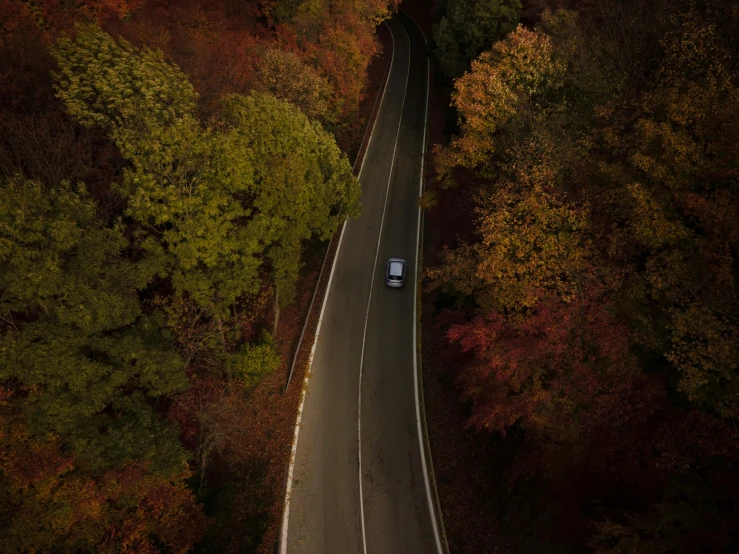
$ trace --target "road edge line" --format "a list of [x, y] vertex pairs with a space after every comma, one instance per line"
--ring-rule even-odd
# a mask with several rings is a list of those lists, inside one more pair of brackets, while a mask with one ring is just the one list
[[[370, 121], [372, 121], [371, 129], [369, 138], [367, 141], [367, 148], [362, 150], [365, 143], [367, 132], [370, 128], [366, 129], [352, 168], [355, 171], [360, 152], [362, 155], [362, 160], [360, 164], [360, 170], [358, 176], [361, 175], [361, 170], [362, 170], [367, 151], [373, 135], [377, 117], [373, 120], [371, 120], [379, 101], [380, 106], [381, 106], [388, 80], [395, 52], [392, 32], [385, 19], [382, 23], [387, 28], [391, 38], [391, 56], [386, 65], [383, 77], [384, 81], [381, 94], [376, 97], [373, 107], [370, 113]], [[379, 116], [379, 107], [377, 113]]]
[[[279, 553], [287, 554], [287, 536], [289, 521], [290, 495], [291, 495], [295, 461], [301, 420], [307, 388], [311, 372], [313, 359], [321, 327], [323, 317], [331, 285], [345, 230], [348, 223], [348, 217], [343, 222], [341, 231], [322, 304], [303, 382], [291, 449], [283, 514], [280, 536]], [[387, 76], [381, 94], [383, 101], [395, 53], [393, 33], [389, 26], [384, 20], [383, 22], [388, 28], [392, 41], [393, 46], [387, 72]], [[379, 113], [379, 108], [378, 113], [372, 124], [372, 129], [367, 143], [367, 147], [363, 153], [358, 176], [359, 181], [368, 149], [371, 142]], [[362, 519], [362, 525], [364, 533], [364, 523]], [[370, 120], [373, 115], [370, 111]], [[382, 104], [382, 100], [380, 100], [380, 109]]]
[[[446, 554], [449, 550], [443, 520], [442, 512], [436, 484], [424, 407], [422, 419], [421, 414], [420, 399], [423, 395], [422, 382], [419, 388], [419, 378], [422, 374], [422, 363], [419, 354], [420, 344], [417, 323], [419, 301], [418, 284], [421, 279], [418, 272], [420, 255], [422, 257], [422, 249], [420, 249], [423, 212], [419, 205], [418, 210], [416, 247], [416, 262], [414, 288], [414, 309], [413, 332], [415, 342], [414, 349], [414, 379], [416, 414], [419, 442], [419, 446], [430, 515], [432, 522], [438, 554]], [[415, 24], [424, 40], [427, 51], [427, 87], [426, 104], [424, 120], [424, 136], [422, 153], [421, 174], [419, 181], [419, 199], [422, 195], [424, 189], [430, 88], [431, 84], [431, 65], [428, 53], [428, 42], [423, 31], [416, 21], [408, 13], [403, 14]], [[431, 490], [431, 480], [429, 476], [429, 469], [433, 480], [433, 496]], [[426, 454], [429, 459], [427, 465]]]
[[[296, 348], [283, 392], [288, 390], [301, 349], [303, 340], [310, 318], [314, 302], [318, 292], [325, 267], [325, 265], [330, 253], [334, 234], [329, 241], [310, 304]], [[368, 123], [352, 167], [352, 172], [354, 173], [360, 158], [360, 154], [362, 154], [362, 162], [360, 165], [360, 173], [366, 153], [366, 149], [363, 151], [367, 134], [370, 130], [374, 131], [374, 123], [373, 116], [378, 103], [384, 95], [385, 88], [389, 75], [389, 71], [394, 53], [391, 48], [391, 56], [386, 64], [381, 83], [382, 87], [382, 91], [378, 92], [369, 115]], [[384, 20], [382, 23], [387, 27], [392, 39], [392, 33]], [[370, 132], [370, 141], [372, 136]]]

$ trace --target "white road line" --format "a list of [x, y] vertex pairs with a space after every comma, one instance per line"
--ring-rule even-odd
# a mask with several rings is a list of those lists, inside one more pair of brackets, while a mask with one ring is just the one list
[[[413, 357], [415, 402], [417, 425], [417, 430], [424, 481], [427, 495], [427, 500], [438, 554], [443, 554], [440, 536], [434, 509], [435, 504], [432, 496], [424, 446], [420, 408], [417, 357], [417, 327], [418, 271], [422, 210], [419, 205], [418, 211], [417, 226], [414, 292], [413, 332], [414, 342]], [[425, 173], [426, 137], [427, 128], [430, 84], [430, 61], [427, 57], [427, 70], [426, 85], [427, 89], [424, 122], [423, 144], [421, 162], [421, 173], [419, 183], [419, 197], [423, 194]], [[408, 17], [415, 23], [424, 39], [424, 44], [428, 47], [425, 35], [414, 19]]]
[[346, 220], [341, 231], [339, 241], [332, 265], [328, 283], [317, 325], [315, 337], [309, 356], [308, 365], [305, 373], [294, 433], [294, 437], [291, 452], [288, 474], [285, 505], [283, 511], [283, 519], [281, 535], [280, 554], [286, 554], [287, 550], [287, 538], [289, 519], [290, 498], [291, 494], [295, 461], [300, 427], [305, 399], [307, 392], [307, 387], [311, 373], [312, 363], [320, 330], [328, 296], [333, 278], [336, 263], [346, 227]]
[[[314, 339], [309, 356], [308, 365], [305, 373], [294, 433], [289, 465], [280, 542], [280, 554], [287, 554], [287, 543], [291, 492], [300, 426], [308, 384], [311, 373], [312, 363], [318, 339], [335, 269], [348, 220], [348, 217], [344, 222], [334, 258], [316, 329]], [[380, 105], [380, 109], [373, 123], [367, 148], [362, 157], [358, 179], [361, 175], [364, 165], [364, 161], [371, 142], [376, 124], [385, 97], [385, 93], [389, 80], [390, 74], [389, 71], [381, 93], [382, 99]], [[387, 23], [383, 22], [388, 28], [392, 41], [393, 47], [389, 66], [391, 71], [395, 53], [393, 32]], [[362, 518], [362, 526], [364, 535], [364, 522]], [[361, 478], [360, 480], [360, 497], [361, 495]]]
[[[289, 387], [294, 369], [300, 353], [305, 332], [307, 328], [315, 298], [318, 292], [326, 261], [330, 252], [332, 242], [334, 237], [332, 236], [326, 251], [309, 307], [289, 372], [287, 382], [285, 386], [285, 392]], [[383, 90], [378, 92], [369, 115], [370, 121], [369, 120], [352, 168], [353, 173], [356, 169], [357, 163], [361, 162], [358, 154], [362, 153], [362, 162], [360, 165], [360, 173], [363, 166], [363, 161], [366, 156], [366, 150], [362, 151], [368, 132], [370, 132], [370, 141], [374, 127], [374, 123], [372, 117], [378, 102], [384, 95], [384, 91], [388, 80], [384, 77], [389, 77], [389, 69], [391, 66], [394, 53], [391, 49], [391, 58], [387, 60], [383, 75], [385, 81], [383, 85]], [[392, 34], [387, 23], [383, 20], [383, 24], [387, 27], [392, 39]], [[341, 213], [343, 206], [343, 201], [339, 208], [339, 213]]]
[[[391, 56], [387, 63], [384, 71], [385, 81], [383, 85], [383, 89], [376, 98], [370, 113], [370, 119], [374, 113], [378, 100], [381, 104], [384, 98], [384, 93], [389, 80], [390, 68], [391, 70], [395, 52], [394, 45], [394, 38], [391, 30], [386, 21], [381, 22], [387, 27], [389, 33], [392, 41]], [[370, 130], [370, 135], [367, 147], [364, 151], [362, 157], [362, 161], [360, 165], [360, 171], [358, 178], [361, 174], [365, 157], [374, 132], [375, 125], [373, 124], [366, 129], [361, 143], [360, 144], [359, 152], [362, 152], [362, 148], [367, 134], [367, 130]], [[358, 156], [352, 168], [353, 172], [355, 170], [358, 160]], [[379, 115], [379, 109], [378, 114], [375, 118], [375, 123]]]
[[[407, 66], [406, 79], [398, 125], [388, 179], [377, 243], [375, 256], [365, 319], [360, 360], [359, 377], [358, 402], [358, 463], [361, 525], [362, 527], [363, 553], [367, 554], [366, 535], [364, 517], [363, 498], [362, 475], [361, 452], [362, 447], [361, 438], [361, 401], [363, 366], [364, 355], [368, 321], [371, 304], [372, 292], [374, 284], [385, 216], [396, 156], [397, 145], [400, 132], [409, 77], [410, 65], [410, 41], [409, 39], [408, 61]], [[391, 37], [393, 37], [393, 46], [395, 43], [391, 28]], [[395, 46], [392, 51], [395, 52]]]
[[382, 96], [376, 118], [371, 130], [369, 139], [367, 143], [367, 147], [363, 154], [359, 172], [358, 179], [361, 179], [361, 175], [364, 167], [364, 161], [369, 150], [369, 147], [372, 141], [377, 120], [382, 110], [382, 105], [385, 99], [385, 92], [390, 78], [390, 74], [392, 71], [392, 66], [394, 61], [395, 49], [395, 41], [390, 27], [384, 20], [383, 24], [387, 27], [391, 37], [392, 49], [390, 63], [387, 78], [383, 87]]

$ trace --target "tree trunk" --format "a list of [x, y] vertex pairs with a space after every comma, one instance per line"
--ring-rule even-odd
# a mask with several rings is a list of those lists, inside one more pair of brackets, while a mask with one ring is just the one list
[[222, 320], [219, 314], [218, 315], [216, 311], [216, 319], [221, 338], [222, 345], [225, 356], [225, 368], [227, 376], [227, 381], [229, 389], [230, 390], [232, 383], [232, 373], [231, 360], [229, 356], [228, 348], [224, 329]]
[[206, 474], [207, 464], [207, 459], [208, 453], [201, 451], [200, 454], [200, 480], [198, 486], [198, 494], [202, 494], [205, 489]]
[[272, 335], [274, 337], [276, 337], [278, 326], [280, 312], [279, 301], [279, 295], [278, 290], [276, 285], [275, 287], [275, 293], [273, 299], [273, 303], [274, 315]]

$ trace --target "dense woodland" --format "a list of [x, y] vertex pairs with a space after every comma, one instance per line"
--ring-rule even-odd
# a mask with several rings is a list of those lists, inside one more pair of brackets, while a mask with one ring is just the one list
[[[457, 124], [448, 143], [435, 148], [436, 183], [421, 199], [428, 211], [450, 210], [450, 200], [473, 197], [471, 224], [449, 229], [440, 262], [426, 271], [426, 289], [437, 297], [437, 320], [446, 333], [445, 364], [469, 412], [468, 425], [477, 431], [477, 442], [495, 445], [487, 451], [490, 469], [512, 496], [528, 490], [532, 504], [547, 496], [565, 540], [540, 543], [538, 551], [593, 551], [602, 554], [737, 552], [739, 544], [739, 210], [739, 4], [725, 1], [658, 0], [542, 1], [521, 6], [516, 0], [450, 1], [435, 28], [435, 54], [446, 79]], [[505, 518], [513, 536], [522, 521], [501, 509], [480, 516], [492, 522]], [[509, 443], [517, 445], [515, 455], [503, 463], [495, 455]], [[526, 8], [524, 26], [512, 20]]]
[[[374, 31], [393, 6], [383, 1], [267, 0], [263, 1], [133, 0], [0, 0], [0, 543], [2, 552], [100, 552], [272, 551], [274, 544], [263, 539], [267, 509], [248, 492], [261, 484], [244, 452], [252, 439], [243, 430], [262, 416], [250, 402], [250, 390], [281, 362], [275, 340], [280, 310], [292, 302], [307, 243], [327, 239], [345, 217], [359, 214], [359, 187], [345, 152], [358, 126], [358, 106], [368, 64], [380, 46]], [[275, 460], [277, 476], [285, 460]]]
[[[259, 472], [242, 453], [250, 441], [243, 423], [263, 417], [250, 402], [251, 390], [282, 362], [275, 341], [280, 312], [294, 299], [307, 244], [329, 237], [344, 217], [359, 214], [359, 187], [346, 156], [359, 125], [358, 108], [368, 64], [380, 47], [374, 29], [398, 4], [381, 0], [0, 0], [0, 543], [4, 552], [271, 552], [264, 506], [243, 491], [259, 488]], [[426, 270], [425, 290], [438, 301], [434, 320], [445, 332], [439, 351], [452, 378], [451, 391], [468, 410], [467, 429], [484, 448], [486, 471], [537, 510], [542, 498], [556, 499], [564, 538], [541, 544], [541, 551], [590, 551], [605, 554], [739, 551], [739, 297], [739, 4], [716, 0], [450, 0], [440, 3], [430, 51], [441, 74], [436, 85], [450, 90], [450, 140], [433, 150], [433, 182], [420, 201], [432, 223], [435, 212], [463, 210], [457, 224], [445, 227], [437, 262]], [[524, 529], [525, 522], [495, 509], [479, 516]]]

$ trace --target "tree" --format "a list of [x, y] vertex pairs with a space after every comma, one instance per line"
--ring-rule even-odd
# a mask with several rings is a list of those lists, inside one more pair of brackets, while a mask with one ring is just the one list
[[598, 256], [591, 237], [593, 230], [590, 220], [590, 206], [584, 202], [578, 204], [561, 191], [566, 166], [575, 158], [586, 154], [576, 147], [540, 134], [508, 151], [509, 159], [498, 164], [498, 178], [493, 184], [480, 187], [476, 194], [475, 218], [478, 241], [446, 253], [444, 264], [428, 272], [438, 284], [452, 287], [460, 293], [471, 296], [483, 311], [490, 309], [503, 313], [521, 313], [538, 304], [543, 297], [553, 294], [568, 303], [579, 297], [584, 282], [591, 280], [598, 274]]
[[9, 401], [9, 392], [3, 389], [3, 400], [0, 409], [0, 435], [2, 439], [0, 450], [0, 494], [2, 501], [0, 512], [0, 538], [6, 552], [51, 551], [64, 552], [95, 551], [108, 552], [158, 552], [158, 544], [164, 545], [171, 552], [186, 553], [203, 536], [207, 520], [184, 482], [189, 474], [181, 468], [175, 475], [165, 476], [151, 471], [147, 464], [131, 463], [106, 470], [102, 475], [91, 474], [79, 460], [67, 453], [56, 434], [36, 438], [30, 434], [16, 403]]
[[536, 106], [547, 91], [560, 87], [564, 65], [554, 57], [551, 41], [546, 35], [520, 26], [505, 39], [495, 44], [491, 50], [484, 52], [472, 64], [471, 71], [456, 81], [452, 102], [459, 115], [460, 135], [452, 138], [451, 144], [441, 150], [437, 146], [436, 162], [439, 178], [449, 183], [451, 170], [456, 166], [471, 168], [485, 167], [495, 149], [495, 136], [513, 116], [522, 117], [530, 105]]
[[131, 460], [150, 461], [153, 469], [167, 475], [180, 470], [186, 458], [173, 429], [159, 419], [147, 399], [164, 397], [187, 386], [180, 357], [169, 347], [169, 338], [156, 314], [144, 315], [136, 293], [150, 281], [155, 269], [145, 262], [133, 263], [122, 254], [128, 245], [120, 225], [105, 229], [96, 219], [94, 204], [87, 198], [83, 188], [75, 190], [65, 183], [58, 190], [19, 178], [2, 184], [0, 239], [0, 291], [0, 313], [4, 322], [0, 344], [3, 354], [0, 364], [0, 381], [13, 380], [29, 394], [24, 403], [33, 433], [57, 433], [71, 450], [90, 466], [102, 470]]
[[320, 121], [323, 125], [336, 123], [337, 113], [332, 101], [334, 94], [332, 85], [314, 69], [304, 63], [296, 53], [270, 48], [262, 54], [257, 71], [258, 80], [255, 91], [266, 93], [291, 103], [300, 109], [309, 119]]
[[[240, 295], [257, 292], [262, 254], [270, 258], [275, 286], [275, 329], [280, 306], [290, 301], [300, 265], [303, 242], [315, 234], [325, 238], [331, 234], [345, 216], [358, 214], [359, 188], [347, 160], [319, 123], [311, 123], [297, 108], [268, 95], [230, 96], [224, 100], [222, 117], [226, 130], [202, 129], [194, 114], [196, 95], [182, 73], [162, 60], [161, 52], [140, 51], [124, 40], [119, 44], [95, 26], [80, 26], [75, 40], [62, 36], [55, 51], [60, 67], [58, 91], [71, 113], [84, 124], [103, 126], [132, 166], [123, 175], [128, 197], [128, 213], [141, 224], [140, 244], [164, 271], [171, 271], [173, 284], [178, 294], [186, 294], [218, 320], [224, 352], [230, 351], [222, 320]], [[231, 366], [227, 361], [226, 370], [231, 380]]]
[[[57, 1], [0, 2], [1, 96], [6, 99], [2, 120], [0, 195], [0, 384], [14, 391], [0, 415], [0, 541], [7, 551], [186, 552], [201, 538], [206, 521], [188, 488], [195, 480], [186, 467], [205, 467], [208, 449], [219, 454], [214, 461], [227, 464], [229, 485], [241, 486], [246, 467], [270, 411], [251, 422], [260, 391], [251, 388], [280, 362], [277, 347], [268, 332], [259, 337], [271, 290], [279, 307], [289, 300], [300, 266], [304, 241], [329, 235], [348, 214], [357, 214], [359, 187], [335, 141], [316, 121], [349, 130], [354, 122], [345, 116], [357, 107], [366, 65], [378, 46], [373, 27], [389, 13], [385, 1], [335, 2], [307, 15], [316, 34], [309, 42], [291, 24], [267, 25], [259, 11], [266, 3], [223, 2]], [[246, 115], [217, 111], [224, 93], [247, 93], [251, 85], [259, 90], [251, 100], [229, 98], [226, 104], [240, 104]], [[289, 175], [273, 162], [278, 160], [297, 174]], [[288, 211], [293, 199], [301, 201], [295, 214]], [[177, 60], [190, 79], [169, 60]], [[216, 394], [200, 393], [211, 385]]]
[[254, 160], [254, 180], [259, 190], [253, 202], [256, 212], [247, 225], [249, 235], [259, 239], [267, 246], [266, 254], [270, 261], [275, 288], [275, 317], [273, 333], [275, 335], [280, 307], [291, 302], [298, 274], [304, 241], [315, 235], [323, 239], [328, 238], [346, 216], [357, 216], [359, 208], [359, 188], [345, 154], [341, 153], [331, 136], [317, 123], [310, 122], [297, 108], [268, 95], [232, 96], [225, 99], [223, 115], [232, 130], [232, 139], [245, 151], [251, 152]]
[[516, 28], [521, 12], [522, 6], [519, 0], [485, 0], [481, 1], [461, 0], [450, 0], [447, 5], [446, 15], [442, 18], [435, 30], [434, 37], [436, 44], [436, 56], [439, 60], [442, 70], [448, 78], [455, 79], [461, 76], [469, 69], [470, 63], [483, 51], [489, 48], [497, 41], [502, 40], [505, 36]]
[[261, 339], [258, 343], [245, 344], [237, 355], [236, 370], [247, 388], [256, 384], [263, 376], [272, 372], [279, 367], [280, 359], [275, 347], [273, 337], [269, 333], [263, 332]]
[[671, 552], [724, 552], [733, 550], [735, 546], [735, 522], [738, 515], [736, 505], [732, 500], [738, 492], [735, 484], [725, 482], [714, 470], [706, 475], [681, 475], [669, 483], [664, 497], [645, 513], [627, 513], [617, 521], [609, 519], [596, 524], [597, 533], [587, 543], [596, 554], [634, 554], [646, 552], [662, 553]]
[[474, 355], [474, 361], [458, 376], [464, 391], [464, 397], [472, 402], [471, 425], [504, 433], [518, 423], [536, 440], [579, 448], [589, 443], [593, 429], [619, 423], [615, 414], [624, 420], [629, 410], [626, 400], [630, 392], [644, 384], [632, 357], [628, 354], [629, 330], [611, 315], [601, 293], [593, 284], [588, 284], [581, 297], [567, 303], [553, 295], [544, 298], [523, 317], [512, 317], [492, 311], [476, 317], [468, 323], [453, 325], [448, 332], [449, 338]]
[[[735, 491], [737, 392], [737, 344], [736, 261], [739, 213], [736, 190], [739, 126], [736, 80], [735, 14], [715, 1], [699, 8], [692, 3], [634, 3], [608, 2], [584, 5], [577, 17], [570, 12], [544, 13], [538, 31], [517, 30], [473, 62], [471, 72], [456, 80], [454, 102], [460, 116], [460, 135], [437, 153], [440, 172], [448, 182], [473, 175], [476, 199], [475, 241], [446, 252], [443, 264], [428, 274], [463, 302], [447, 332], [456, 356], [455, 374], [475, 426], [503, 434], [515, 429], [523, 447], [508, 476], [543, 472], [547, 482], [577, 497], [573, 525], [585, 526], [585, 514], [598, 502], [599, 532], [590, 544], [601, 552], [730, 551], [736, 542]], [[566, 469], [557, 475], [548, 471], [553, 464]], [[631, 511], [624, 513], [623, 499], [628, 496]]]
[[631, 160], [648, 185], [630, 188], [635, 198], [633, 213], [633, 238], [648, 256], [646, 272], [654, 298], [669, 315], [670, 350], [665, 355], [680, 373], [680, 387], [693, 402], [717, 411], [725, 418], [739, 418], [737, 379], [738, 305], [724, 299], [734, 297], [736, 252], [739, 205], [734, 183], [737, 174], [735, 137], [739, 137], [739, 112], [735, 106], [739, 91], [729, 74], [730, 54], [719, 42], [714, 25], [701, 20], [694, 11], [673, 19], [673, 29], [662, 41], [665, 53], [655, 85], [644, 95], [644, 111], [635, 129], [637, 149]]
[[46, 47], [42, 25], [37, 25], [37, 12], [33, 9], [35, 4], [10, 0], [1, 0], [0, 5], [0, 27], [3, 36], [0, 42], [0, 105], [4, 111], [19, 110], [26, 112], [38, 112], [47, 108], [53, 94], [49, 86], [49, 70], [54, 65]]
[[304, 0], [298, 7], [290, 27], [285, 29], [285, 35], [290, 36], [304, 53], [304, 60], [317, 69], [318, 73], [329, 81], [335, 92], [334, 109], [339, 116], [332, 130], [336, 134], [348, 132], [352, 127], [348, 124], [357, 117], [357, 112], [369, 62], [378, 51], [379, 42], [375, 34], [376, 27], [391, 15], [391, 8], [397, 7], [397, 1], [374, 0], [326, 2], [322, 0]]

